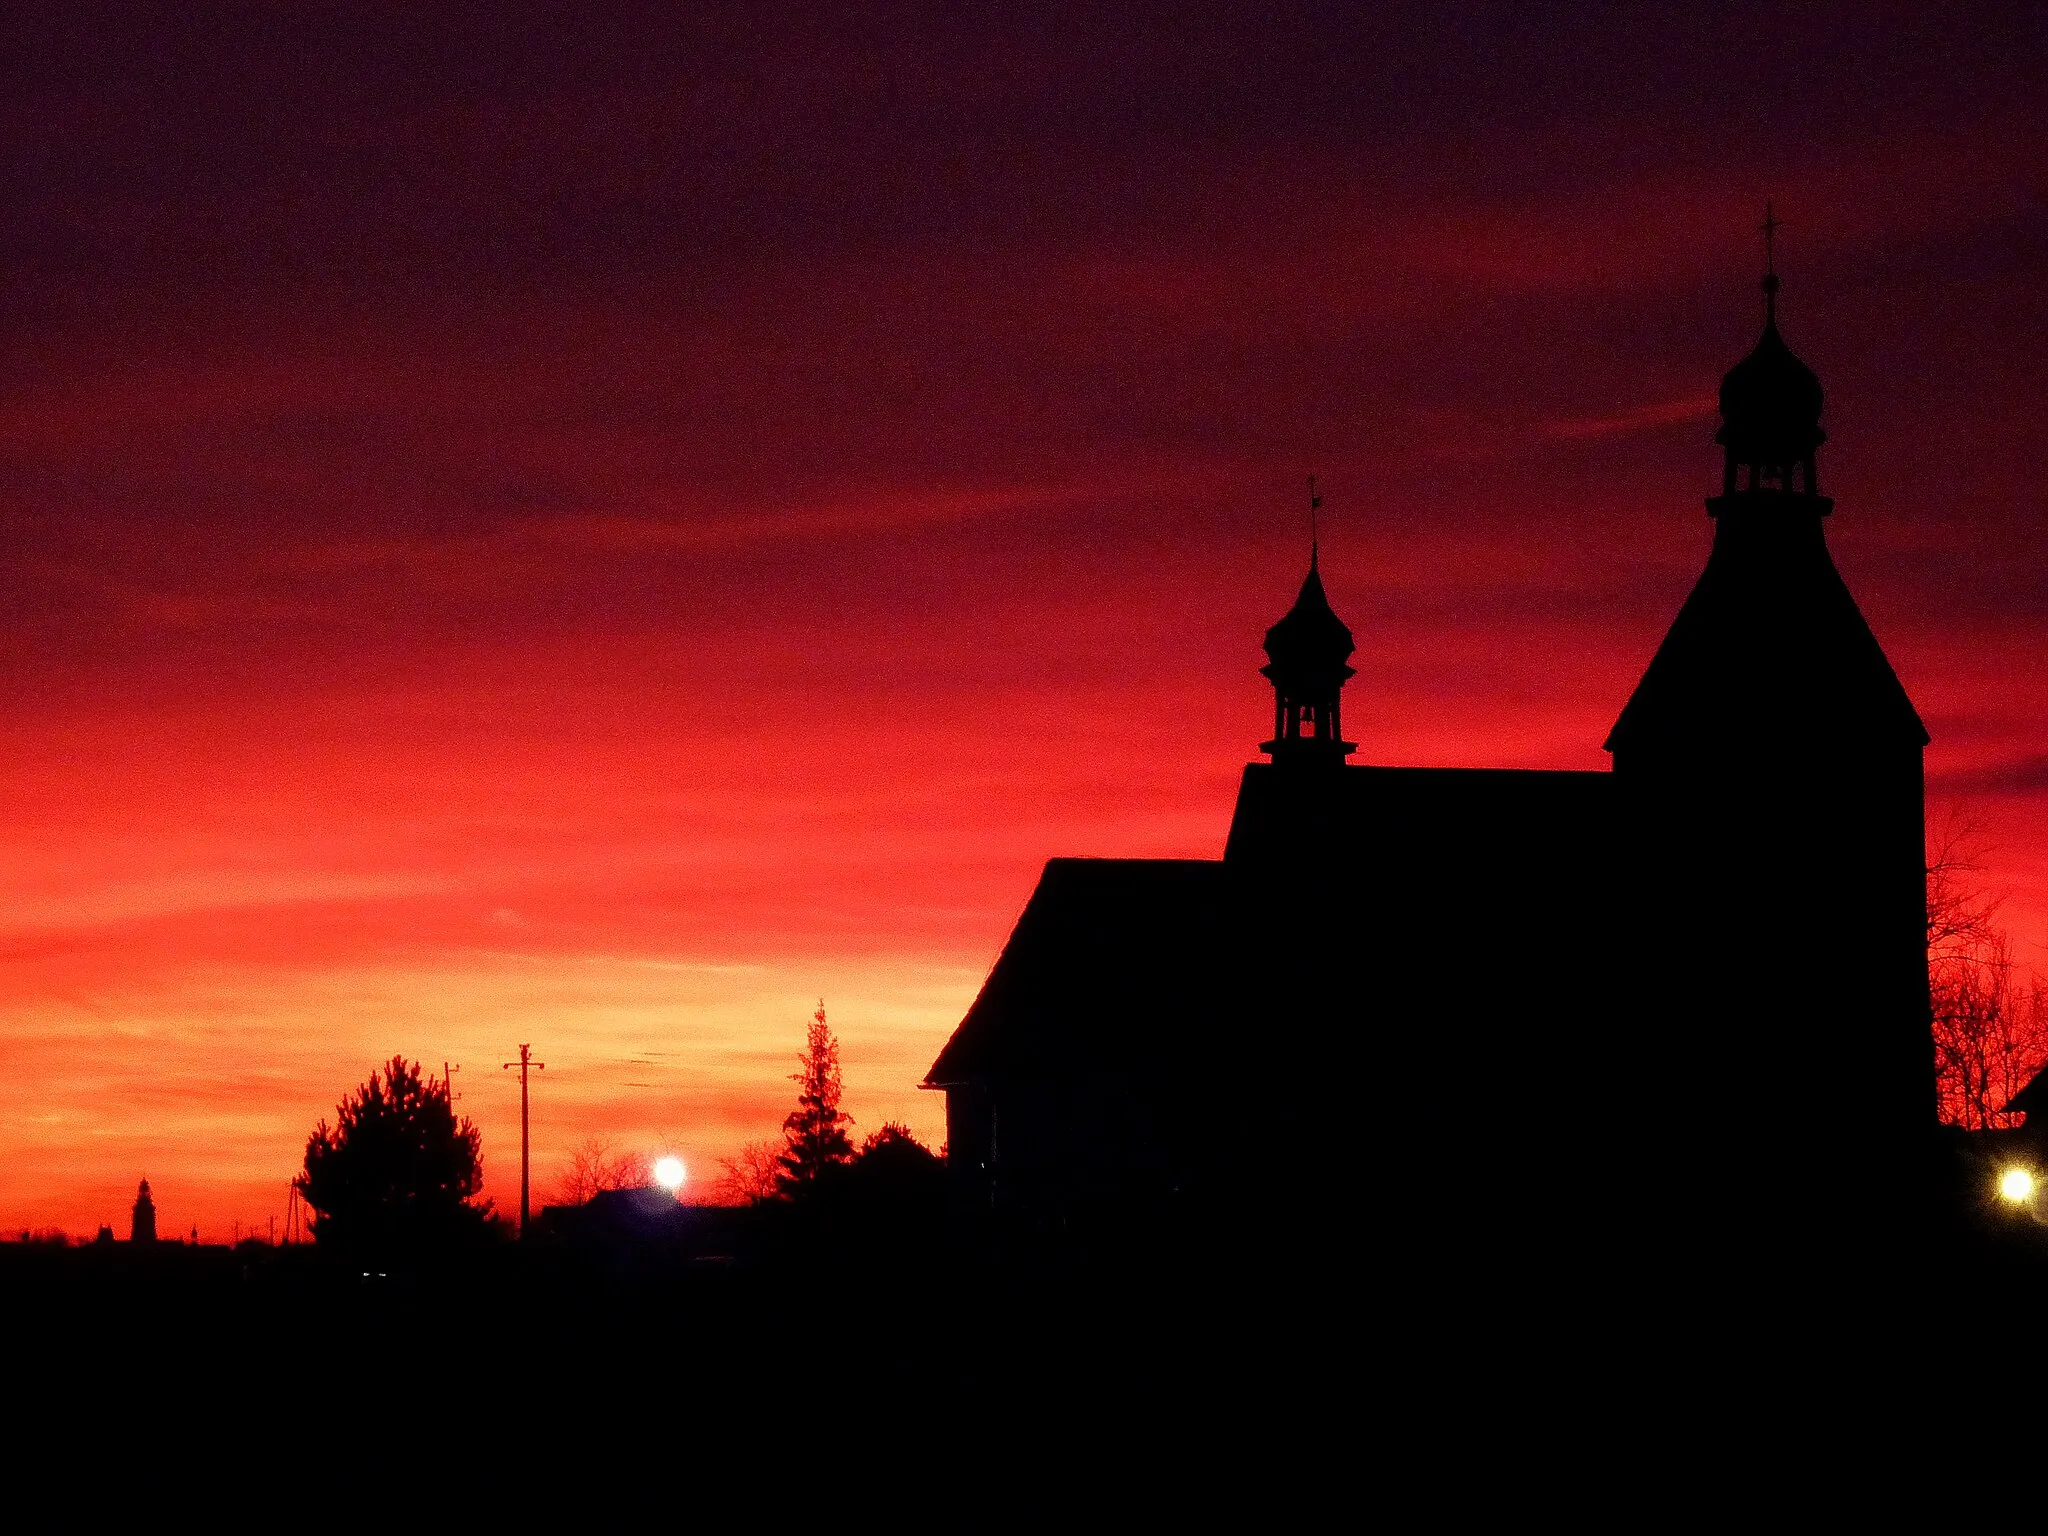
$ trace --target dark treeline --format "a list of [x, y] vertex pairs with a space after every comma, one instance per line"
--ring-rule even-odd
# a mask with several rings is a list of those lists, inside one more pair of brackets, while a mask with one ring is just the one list
[[[1257, 1403], [1262, 1429], [1314, 1440], [1383, 1396], [1428, 1413], [1469, 1413], [1459, 1384], [1486, 1379], [1491, 1412], [1534, 1412], [1566, 1380], [1602, 1414], [1769, 1365], [1836, 1391], [1997, 1385], [2007, 1367], [1996, 1351], [1955, 1346], [1953, 1320], [1978, 1316], [2000, 1330], [2031, 1315], [2048, 1277], [2048, 1232], [1994, 1197], [1995, 1170], [2017, 1158], [2048, 1167], [2048, 1151], [2024, 1130], [1952, 1133], [1945, 1215], [1904, 1270], [1896, 1251], [1845, 1254], [1833, 1275], [1759, 1270], [1751, 1290], [1701, 1294], [1695, 1277], [1615, 1244], [1589, 1259], [1530, 1254], [1490, 1220], [1483, 1190], [1444, 1189], [1433, 1226], [1392, 1232], [1374, 1214], [1377, 1181], [1427, 1166], [1428, 1151], [1385, 1143], [1364, 1119], [1312, 1128], [1288, 1184], [1251, 1201], [1190, 1195], [1060, 1221], [964, 1203], [942, 1159], [895, 1125], [857, 1139], [841, 1108], [836, 1044], [820, 1018], [807, 1039], [778, 1156], [745, 1203], [701, 1208], [646, 1187], [613, 1187], [547, 1211], [524, 1242], [478, 1197], [480, 1143], [438, 1082], [396, 1057], [350, 1093], [310, 1137], [299, 1186], [314, 1214], [311, 1244], [0, 1244], [0, 1287], [14, 1316], [35, 1319], [22, 1359], [69, 1378], [220, 1382], [223, 1361], [278, 1361], [318, 1382], [318, 1412], [419, 1428], [444, 1383], [483, 1424], [507, 1402], [545, 1425], [687, 1398], [733, 1416], [782, 1413], [794, 1391], [915, 1406], [937, 1440], [1032, 1425], [1197, 1437]], [[1825, 1201], [1830, 1170], [1786, 1167]], [[1332, 1391], [1351, 1395], [1335, 1420], [1308, 1411]], [[1616, 1157], [1654, 1156], [1654, 1148], [1616, 1144]], [[1617, 1229], [1645, 1218], [1635, 1209], [1613, 1212]], [[1665, 1223], [1685, 1225], [1678, 1194]]]
[[[785, 1119], [782, 1142], [727, 1163], [726, 1207], [687, 1206], [656, 1185], [645, 1161], [587, 1144], [563, 1181], [568, 1200], [542, 1210], [528, 1241], [555, 1250], [586, 1250], [615, 1265], [683, 1261], [754, 1262], [783, 1249], [801, 1250], [814, 1261], [839, 1248], [874, 1263], [896, 1253], [928, 1258], [951, 1223], [944, 1161], [902, 1125], [889, 1123], [856, 1145], [843, 1101], [839, 1048], [821, 1005], [810, 1026], [796, 1074], [797, 1103]], [[377, 1277], [431, 1269], [508, 1244], [517, 1232], [482, 1196], [482, 1139], [473, 1123], [455, 1113], [447, 1083], [396, 1056], [340, 1101], [332, 1124], [323, 1119], [310, 1135], [294, 1188], [311, 1213], [309, 1228], [317, 1254]]]

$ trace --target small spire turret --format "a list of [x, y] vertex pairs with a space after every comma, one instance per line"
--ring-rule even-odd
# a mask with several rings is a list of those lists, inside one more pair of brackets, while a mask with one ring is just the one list
[[1315, 761], [1340, 764], [1357, 746], [1341, 738], [1341, 691], [1355, 671], [1347, 662], [1356, 647], [1351, 633], [1330, 607], [1320, 574], [1315, 518], [1322, 502], [1310, 477], [1311, 563], [1292, 609], [1267, 632], [1263, 645], [1270, 662], [1260, 670], [1276, 689], [1274, 738], [1260, 745], [1276, 762]]

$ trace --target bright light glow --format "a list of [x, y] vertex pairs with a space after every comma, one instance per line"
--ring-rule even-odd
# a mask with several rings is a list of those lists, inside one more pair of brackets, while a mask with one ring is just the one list
[[683, 1161], [678, 1157], [670, 1155], [659, 1158], [653, 1165], [653, 1176], [658, 1185], [673, 1194], [679, 1191], [686, 1178], [686, 1170]]
[[1998, 1181], [1998, 1190], [2002, 1198], [2011, 1203], [2022, 1204], [2031, 1202], [2037, 1186], [2035, 1177], [2027, 1168], [2014, 1166], [2003, 1171]]

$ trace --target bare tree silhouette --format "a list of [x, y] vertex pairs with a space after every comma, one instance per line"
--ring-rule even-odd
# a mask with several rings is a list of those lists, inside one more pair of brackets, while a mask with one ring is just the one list
[[609, 1137], [594, 1134], [580, 1143], [556, 1186], [557, 1204], [580, 1205], [601, 1193], [643, 1186], [651, 1180], [648, 1160], [629, 1151], [621, 1151]]
[[748, 1142], [732, 1157], [721, 1160], [723, 1175], [715, 1188], [719, 1198], [726, 1203], [738, 1205], [756, 1205], [777, 1198], [780, 1192], [782, 1143], [770, 1139]]
[[1981, 887], [1981, 848], [1971, 824], [1951, 820], [1928, 867], [1927, 893], [1930, 991], [1940, 1108], [1944, 1120], [1970, 1130], [2009, 1129], [2016, 1119], [2002, 1108], [2048, 1061], [2048, 990], [2039, 976], [2019, 973], [2011, 957], [2009, 940], [1994, 921], [2000, 901]]

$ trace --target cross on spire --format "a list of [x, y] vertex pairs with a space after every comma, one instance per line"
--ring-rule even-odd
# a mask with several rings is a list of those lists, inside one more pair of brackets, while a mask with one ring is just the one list
[[1317, 477], [1311, 474], [1308, 479], [1311, 531], [1311, 568], [1315, 570], [1318, 560], [1318, 521], [1317, 516], [1322, 501], [1317, 489]]

